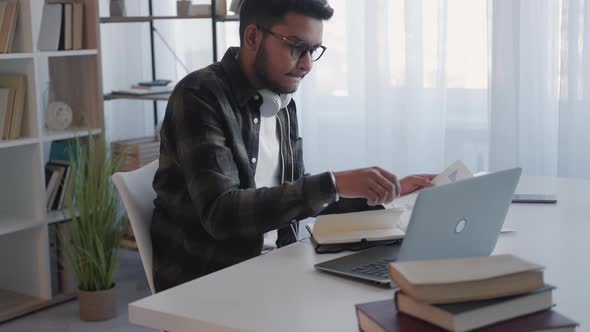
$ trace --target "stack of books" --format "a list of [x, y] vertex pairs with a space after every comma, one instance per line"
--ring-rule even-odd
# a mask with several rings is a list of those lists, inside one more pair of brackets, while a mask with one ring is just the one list
[[133, 85], [130, 89], [125, 89], [113, 90], [112, 93], [115, 94], [125, 95], [142, 96], [146, 95], [165, 94], [170, 93], [174, 90], [174, 86], [149, 86]]
[[18, 2], [7, 2], [3, 1], [5, 2], [0, 2], [0, 53], [8, 53], [12, 51], [12, 46], [16, 29], [16, 25], [18, 17]]
[[555, 287], [544, 283], [543, 267], [511, 255], [500, 255], [496, 256], [425, 261], [397, 262], [390, 265], [389, 272], [391, 279], [400, 287], [391, 300], [356, 305], [357, 316], [361, 330], [368, 332], [375, 331], [521, 331], [575, 331], [577, 323], [561, 315], [553, 310], [553, 291]]
[[70, 161], [70, 154], [73, 158], [77, 159], [74, 141], [62, 140], [52, 142], [50, 149], [50, 156], [45, 168], [46, 196], [46, 206], [47, 210], [61, 210], [69, 208], [74, 189], [74, 176]]
[[78, 50], [83, 48], [84, 16], [83, 2], [80, 0], [47, 0], [44, 5], [38, 42], [37, 46], [39, 50], [44, 51], [71, 50]]
[[142, 138], [118, 141], [112, 143], [112, 151], [114, 159], [120, 161], [120, 165], [118, 170], [123, 172], [135, 170], [148, 164], [153, 161], [158, 159], [159, 157], [160, 142], [154, 137], [147, 137]]
[[70, 161], [53, 160], [49, 160], [45, 168], [46, 190], [46, 204], [47, 210], [61, 210], [70, 206], [68, 203], [73, 193], [74, 177], [71, 171]]
[[17, 74], [0, 74], [0, 139], [8, 140], [20, 138], [21, 134], [22, 123], [23, 115], [25, 111], [27, 83], [27, 78], [25, 75]]

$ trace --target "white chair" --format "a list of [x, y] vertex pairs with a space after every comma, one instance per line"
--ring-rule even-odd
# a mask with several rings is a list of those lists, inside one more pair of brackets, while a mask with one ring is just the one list
[[152, 245], [150, 233], [150, 228], [154, 206], [153, 202], [156, 197], [156, 194], [152, 186], [153, 179], [159, 165], [158, 159], [141, 168], [130, 172], [118, 172], [112, 175], [112, 180], [120, 195], [126, 210], [135, 238], [151, 292], [154, 294], [154, 290], [152, 270]]

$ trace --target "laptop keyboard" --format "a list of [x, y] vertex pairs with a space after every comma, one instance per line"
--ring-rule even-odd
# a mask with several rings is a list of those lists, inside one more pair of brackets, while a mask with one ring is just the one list
[[380, 278], [389, 278], [388, 269], [390, 263], [395, 261], [395, 259], [383, 259], [371, 263], [358, 266], [352, 269], [352, 271], [358, 273]]

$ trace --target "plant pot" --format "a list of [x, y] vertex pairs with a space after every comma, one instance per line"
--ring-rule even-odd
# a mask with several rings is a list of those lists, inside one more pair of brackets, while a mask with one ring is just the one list
[[114, 318], [116, 315], [116, 305], [114, 287], [107, 290], [95, 291], [90, 292], [78, 289], [78, 296], [80, 312], [80, 319], [86, 321], [93, 321], [108, 320]]

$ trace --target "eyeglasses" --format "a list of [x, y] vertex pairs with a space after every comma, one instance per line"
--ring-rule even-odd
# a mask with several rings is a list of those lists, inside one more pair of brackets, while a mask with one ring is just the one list
[[294, 60], [298, 60], [304, 57], [308, 53], [310, 54], [312, 61], [316, 61], [320, 59], [324, 53], [327, 48], [323, 45], [313, 46], [301, 41], [294, 41], [288, 38], [258, 25], [258, 29], [267, 33], [268, 33], [274, 37], [283, 41], [291, 48], [291, 55]]

